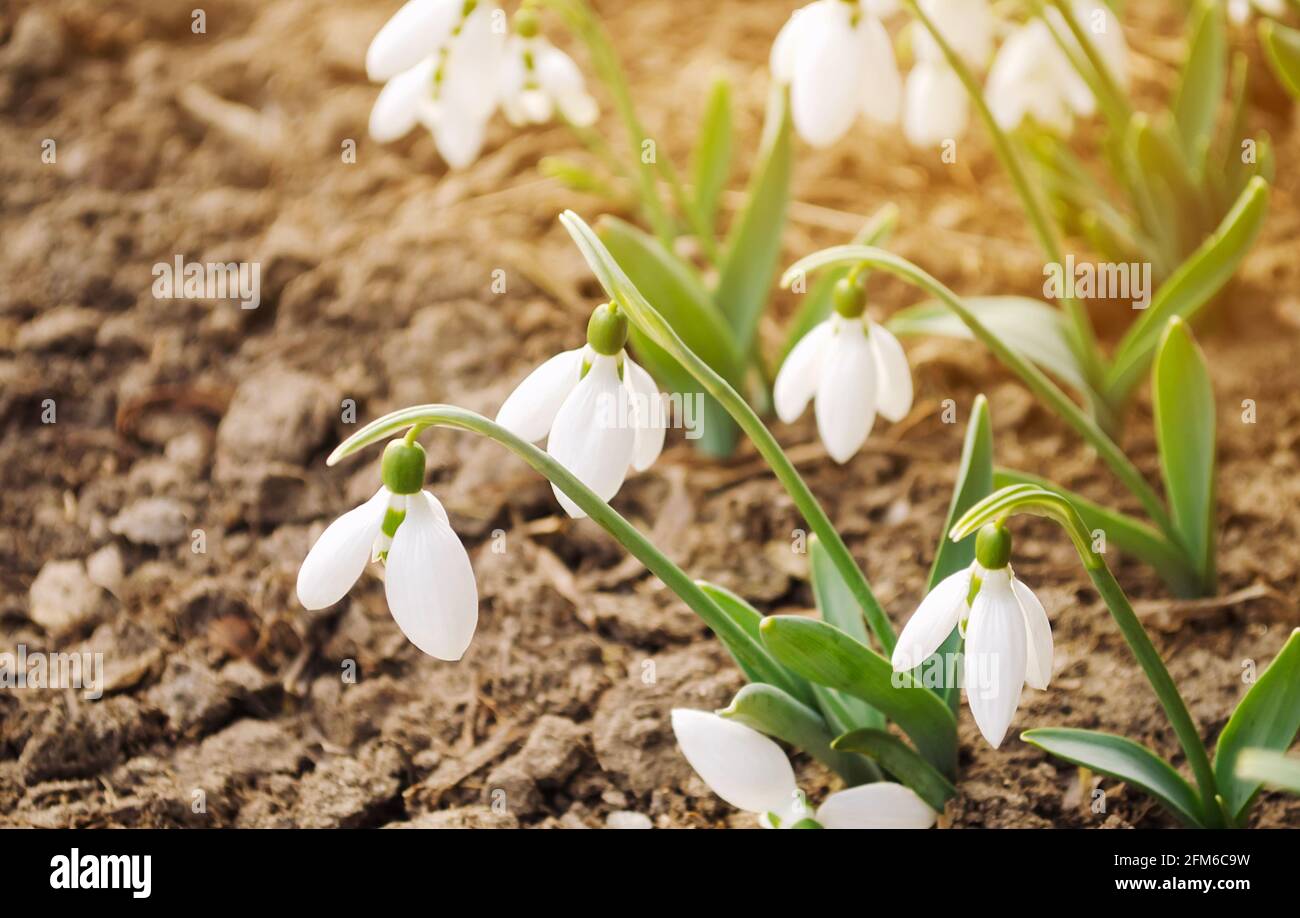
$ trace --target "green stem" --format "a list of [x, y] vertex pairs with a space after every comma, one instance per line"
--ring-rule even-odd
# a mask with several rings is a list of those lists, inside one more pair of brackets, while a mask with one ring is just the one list
[[1048, 16], [1040, 0], [1038, 10], [1049, 31], [1082, 79], [1087, 83], [1116, 131], [1122, 134], [1133, 114], [1133, 110], [1090, 36], [1079, 24], [1068, 4], [1060, 0], [1049, 0], [1057, 9], [1084, 56], [1084, 61], [1079, 61], [1077, 50], [1064, 39]]
[[1210, 828], [1221, 828], [1225, 825], [1223, 813], [1218, 801], [1218, 790], [1210, 760], [1198, 729], [1160, 656], [1140, 622], [1122, 589], [1100, 555], [1092, 554], [1093, 564], [1081, 553], [1090, 578], [1097, 589], [1136, 659], [1142, 667], [1177, 736], [1195, 776], [1207, 822]]
[[818, 501], [766, 426], [742, 396], [722, 377], [688, 347], [661, 314], [650, 305], [626, 276], [589, 226], [570, 210], [560, 217], [612, 299], [619, 301], [638, 328], [680, 363], [735, 420], [738, 426], [746, 433], [792, 499], [806, 521], [822, 542], [833, 562], [862, 608], [869, 624], [887, 657], [892, 654], [896, 639], [891, 623], [875, 596], [865, 575]]
[[[980, 118], [993, 142], [995, 153], [1011, 181], [1034, 230], [1041, 248], [1049, 260], [1057, 264], [1064, 264], [1064, 255], [1052, 224], [1036, 194], [1009, 138], [997, 123], [983, 96], [981, 88], [960, 57], [915, 0], [905, 0], [911, 13], [928, 31], [963, 84]], [[1102, 378], [1101, 356], [1091, 322], [1086, 309], [1075, 297], [1062, 298], [1073, 329], [1072, 342], [1097, 401], [1102, 401], [1096, 382]]]
[[642, 142], [648, 137], [637, 115], [623, 71], [599, 21], [584, 0], [540, 0], [564, 18], [571, 29], [586, 46], [593, 64], [610, 94], [628, 135], [640, 199], [646, 218], [659, 241], [671, 251], [675, 234], [673, 224], [659, 196], [653, 175], [640, 158]]
[[[976, 317], [951, 290], [917, 266], [894, 254], [870, 246], [841, 246], [829, 248], [797, 263], [787, 270], [784, 281], [801, 271], [805, 272], [814, 267], [852, 259], [895, 275], [926, 291], [943, 302], [1000, 361], [1022, 379], [1032, 392], [1051, 408], [1094, 448], [1105, 463], [1142, 504], [1146, 512], [1172, 544], [1178, 545], [1170, 518], [1159, 496], [1120, 448], [1101, 428], [1096, 420], [1083, 411], [1039, 368], [1005, 343]], [[814, 257], [818, 265], [807, 264]]]
[[407, 438], [429, 427], [444, 427], [477, 433], [506, 447], [558, 487], [594, 521], [607, 531], [651, 572], [683, 600], [727, 646], [742, 667], [797, 698], [809, 697], [768, 654], [756, 640], [718, 606], [685, 572], [662, 553], [644, 535], [547, 453], [492, 421], [472, 411], [449, 405], [432, 404], [412, 407], [391, 413], [363, 427], [334, 450], [327, 461], [330, 466], [368, 445], [390, 437], [409, 427]]

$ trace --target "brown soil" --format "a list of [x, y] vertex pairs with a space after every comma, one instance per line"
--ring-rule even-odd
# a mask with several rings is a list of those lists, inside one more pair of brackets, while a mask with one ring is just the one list
[[[665, 717], [671, 705], [722, 706], [742, 679], [690, 612], [594, 525], [564, 520], [545, 483], [492, 444], [447, 431], [427, 435], [435, 488], [472, 553], [483, 603], [480, 630], [460, 665], [425, 658], [400, 636], [371, 574], [337, 608], [309, 615], [292, 595], [297, 566], [322, 525], [375, 488], [377, 451], [330, 471], [323, 455], [351, 429], [341, 407], [352, 398], [360, 422], [407, 403], [445, 401], [492, 413], [518, 379], [546, 355], [576, 342], [599, 291], [554, 218], [567, 205], [592, 218], [610, 207], [536, 178], [536, 159], [571, 146], [562, 129], [517, 133], [497, 122], [485, 157], [465, 174], [446, 175], [425, 135], [380, 149], [363, 136], [375, 89], [360, 72], [366, 43], [396, 3], [211, 0], [204, 36], [191, 33], [188, 9], [146, 0], [0, 2], [0, 234], [0, 649], [102, 651], [109, 691], [101, 701], [38, 689], [0, 693], [0, 823], [22, 825], [600, 826], [636, 811], [661, 826], [751, 825], [708, 792], [676, 751]], [[1282, 169], [1267, 232], [1203, 337], [1219, 403], [1222, 601], [1176, 606], [1146, 567], [1111, 555], [1206, 734], [1214, 737], [1243, 691], [1243, 666], [1267, 664], [1295, 625], [1300, 514], [1300, 275], [1294, 255], [1297, 136], [1274, 89], [1261, 79], [1251, 118], [1273, 132]], [[779, 429], [900, 625], [915, 606], [941, 528], [969, 404], [979, 390], [990, 396], [999, 462], [1052, 476], [1095, 498], [1132, 508], [1105, 469], [976, 346], [935, 340], [909, 343], [919, 394], [911, 417], [877, 432], [863, 453], [843, 469], [826, 460], [809, 421]], [[881, 203], [896, 200], [904, 215], [893, 247], [964, 293], [1036, 292], [1042, 265], [983, 140], [964, 141], [958, 167], [944, 167], [863, 126], [833, 151], [798, 153], [796, 219], [787, 236], [788, 259], [845, 238]], [[705, 462], [674, 434], [661, 463], [626, 486], [616, 504], [694, 575], [732, 587], [767, 612], [809, 609], [804, 559], [789, 548], [798, 515], [750, 449], [726, 464]], [[650, 127], [680, 159], [714, 71], [734, 77], [744, 151], [760, 128], [767, 48], [790, 4], [731, 0], [705, 5], [601, 3]], [[1060, 532], [1026, 523], [1018, 543], [1018, 574], [1040, 591], [1054, 624], [1059, 657], [1052, 690], [1028, 695], [1014, 726], [1067, 724], [1121, 732], [1173, 756], [1174, 736]], [[1079, 772], [1012, 738], [999, 753], [986, 747], [963, 712], [960, 793], [944, 819], [954, 826], [1168, 826], [1171, 821], [1139, 793], [1106, 780], [1107, 813], [1094, 814]], [[262, 306], [153, 298], [151, 266], [180, 254], [190, 261], [259, 261]], [[1168, 85], [1169, 19], [1135, 28], [1142, 92]], [[1139, 404], [1124, 444], [1155, 480], [1149, 406]], [[1260, 826], [1300, 825], [1300, 801], [1269, 794], [1256, 811]], [[882, 314], [916, 300], [914, 292], [884, 280], [875, 287]], [[42, 574], [58, 615], [36, 624], [28, 593]], [[1129, 313], [1099, 305], [1098, 321], [1112, 337]], [[805, 761], [805, 787], [818, 792], [830, 779]], [[942, 400], [956, 400], [961, 424], [940, 422]], [[496, 268], [509, 278], [505, 296], [488, 293]], [[1242, 400], [1254, 399], [1259, 423], [1241, 423]], [[340, 161], [346, 139], [357, 138], [357, 163]], [[57, 163], [41, 162], [44, 139], [57, 141]], [[51, 398], [58, 423], [41, 423]]]

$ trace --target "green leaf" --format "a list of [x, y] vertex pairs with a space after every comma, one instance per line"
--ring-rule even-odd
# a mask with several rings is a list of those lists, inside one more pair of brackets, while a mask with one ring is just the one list
[[1199, 574], [1206, 591], [1212, 591], [1215, 580], [1214, 470], [1216, 417], [1213, 391], [1204, 359], [1186, 324], [1180, 318], [1172, 318], [1169, 323], [1154, 360], [1152, 385], [1156, 435], [1162, 474], [1175, 528]]
[[703, 224], [712, 227], [716, 218], [717, 203], [729, 175], [732, 150], [732, 127], [730, 87], [726, 78], [719, 78], [713, 84], [692, 157], [692, 169], [694, 188], [693, 204]]
[[[817, 537], [813, 534], [808, 540], [810, 575], [816, 604], [822, 618], [862, 644], [870, 646], [864, 612]], [[867, 726], [884, 727], [884, 716], [859, 698], [819, 686], [829, 697], [828, 701], [838, 725], [845, 731]]]
[[731, 231], [715, 294], [715, 300], [726, 315], [734, 332], [738, 351], [748, 355], [753, 345], [760, 316], [767, 301], [772, 279], [777, 267], [788, 199], [792, 160], [791, 121], [784, 87], [774, 87], [768, 108], [766, 125], [758, 160], [748, 189], [746, 202]]
[[[975, 399], [967, 428], [957, 477], [947, 518], [927, 583], [927, 593], [945, 578], [969, 567], [974, 560], [974, 534], [954, 542], [947, 534], [959, 518], [972, 506], [989, 495], [993, 488], [992, 430], [986, 398], [981, 393]], [[960, 649], [961, 636], [955, 627], [936, 653], [945, 662]], [[960, 686], [955, 682], [950, 685], [946, 684], [937, 691], [955, 713], [959, 705]]]
[[1268, 206], [1268, 184], [1259, 176], [1252, 178], [1220, 225], [1157, 291], [1150, 305], [1129, 329], [1117, 349], [1106, 383], [1111, 402], [1118, 404], [1126, 399], [1148, 366], [1151, 356], [1168, 320], [1177, 315], [1189, 321], [1226, 283], [1250, 248], [1262, 225]]
[[[817, 702], [812, 687], [806, 680], [778, 662], [761, 642], [760, 626], [764, 616], [744, 600], [725, 588], [703, 581], [697, 581], [697, 585], [720, 609], [762, 648], [766, 661], [770, 663], [769, 674], [773, 668], [784, 676], [771, 683], [807, 706]], [[761, 670], [743, 662], [744, 657], [729, 647], [748, 679], [754, 683], [771, 682]]]
[[[731, 346], [733, 336], [727, 321], [691, 268], [644, 231], [615, 217], [605, 216], [597, 222], [599, 236], [624, 272], [644, 295], [651, 300], [685, 344], [735, 387], [743, 377], [744, 362]], [[630, 334], [633, 351], [658, 381], [683, 397], [700, 391], [700, 387], [681, 365], [634, 326]], [[708, 393], [702, 393], [701, 438], [697, 441], [707, 454], [722, 457], [732, 454], [739, 432], [733, 420]]]
[[[1240, 823], [1260, 786], [1260, 780], [1237, 773], [1237, 759], [1246, 749], [1285, 750], [1292, 744], [1300, 727], [1300, 629], [1295, 629], [1277, 656], [1241, 700], [1219, 737], [1214, 765], [1216, 777], [1224, 802], [1228, 818], [1233, 822]], [[768, 643], [765, 631], [762, 638]]]
[[717, 711], [721, 716], [738, 721], [764, 734], [786, 742], [806, 752], [838, 773], [850, 786], [879, 780], [880, 774], [871, 762], [856, 754], [855, 750], [837, 751], [832, 748], [833, 735], [823, 718], [815, 711], [775, 686], [754, 682], [742, 688], [727, 708]]
[[1180, 547], [1175, 545], [1146, 523], [1087, 499], [1046, 479], [1026, 473], [998, 467], [994, 471], [994, 487], [1000, 489], [1011, 485], [1026, 484], [1049, 490], [1061, 495], [1073, 504], [1090, 532], [1103, 531], [1108, 546], [1115, 546], [1151, 565], [1176, 595], [1185, 598], [1204, 596], [1199, 574]]
[[1290, 757], [1281, 752], [1261, 749], [1245, 749], [1238, 756], [1236, 773], [1239, 777], [1282, 789], [1294, 794], [1300, 795], [1300, 759]]
[[1263, 17], [1258, 26], [1260, 41], [1266, 52], [1267, 58], [1280, 82], [1296, 100], [1300, 102], [1300, 32]]
[[1227, 73], [1227, 43], [1222, 5], [1214, 0], [1199, 0], [1195, 9], [1189, 53], [1183, 68], [1173, 110], [1180, 136], [1198, 174], [1203, 172], [1214, 129], [1217, 113], [1223, 96]]
[[934, 810], [942, 813], [945, 803], [958, 792], [950, 781], [902, 741], [884, 730], [867, 728], [844, 734], [833, 741], [832, 748], [839, 751], [860, 753], [876, 760], [886, 771], [912, 790]]
[[[1067, 321], [1060, 311], [1039, 300], [1016, 296], [987, 296], [983, 297], [964, 297], [963, 302], [988, 327], [1025, 357], [1079, 393], [1087, 393], [1086, 375], [1070, 344]], [[941, 302], [928, 300], [895, 313], [885, 325], [897, 335], [933, 335], [973, 340], [974, 336], [962, 320]]]
[[1021, 738], [1054, 756], [1138, 787], [1154, 797], [1176, 816], [1189, 826], [1202, 827], [1204, 823], [1200, 801], [1192, 788], [1170, 764], [1143, 745], [1123, 737], [1089, 730], [1066, 728], [1037, 728], [1022, 733]]
[[768, 616], [759, 628], [765, 647], [784, 665], [810, 681], [853, 695], [867, 702], [897, 724], [912, 739], [921, 755], [946, 776], [955, 773], [957, 744], [955, 715], [937, 694], [915, 682], [909, 674], [895, 674], [890, 664], [884, 657], [827, 623], [794, 616]]
[[[837, 281], [848, 274], [849, 267], [842, 267], [822, 273], [806, 295], [792, 323], [780, 356], [782, 362], [802, 337], [828, 317], [832, 308], [832, 292]], [[881, 246], [888, 240], [896, 227], [899, 211], [896, 205], [889, 202], [877, 210], [853, 238], [855, 244]]]

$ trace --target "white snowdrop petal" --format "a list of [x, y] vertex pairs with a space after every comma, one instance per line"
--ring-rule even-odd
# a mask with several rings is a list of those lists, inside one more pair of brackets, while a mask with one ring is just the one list
[[548, 359], [530, 373], [507, 398], [497, 413], [496, 422], [521, 438], [530, 442], [538, 442], [547, 435], [562, 404], [578, 383], [580, 377], [583, 349], [579, 348], [560, 353]]
[[877, 394], [877, 374], [873, 351], [859, 319], [840, 322], [828, 344], [815, 398], [815, 411], [819, 433], [829, 455], [840, 464], [847, 462], [861, 448], [874, 424]]
[[818, 2], [796, 10], [781, 28], [773, 44], [769, 61], [769, 65], [772, 76], [777, 82], [788, 84], [793, 79], [795, 62], [802, 39], [802, 33], [808, 22], [805, 16], [808, 10], [828, 2], [828, 0], [818, 0]]
[[560, 109], [565, 118], [579, 126], [590, 126], [598, 117], [598, 108], [595, 101], [586, 90], [584, 77], [574, 61], [564, 52], [548, 44], [543, 52], [538, 55], [536, 64], [538, 81]]
[[967, 128], [969, 117], [969, 100], [961, 81], [951, 69], [944, 64], [917, 64], [907, 77], [904, 110], [904, 132], [910, 143], [919, 147], [932, 147], [961, 137]]
[[842, 2], [826, 6], [815, 5], [800, 14], [807, 21], [800, 29], [791, 84], [791, 114], [796, 131], [809, 144], [816, 147], [825, 147], [835, 142], [849, 130], [857, 116], [861, 99], [862, 46], [853, 29], [849, 26], [847, 9]]
[[370, 560], [372, 547], [381, 530], [390, 495], [382, 486], [367, 502], [345, 513], [329, 525], [313, 545], [300, 567], [296, 587], [298, 599], [305, 608], [313, 610], [328, 607], [341, 599], [358, 579]]
[[455, 661], [462, 657], [474, 634], [478, 618], [477, 587], [468, 554], [447, 521], [445, 511], [430, 493], [422, 492], [410, 500], [406, 516], [393, 537], [386, 564], [385, 587], [389, 608], [402, 633], [424, 653], [442, 660]]
[[481, 151], [485, 136], [486, 123], [459, 113], [454, 115], [447, 111], [447, 117], [439, 121], [432, 129], [433, 138], [439, 153], [452, 170], [461, 170], [467, 168], [475, 161]]
[[800, 416], [815, 393], [820, 376], [822, 353], [832, 334], [832, 323], [828, 320], [817, 325], [801, 338], [791, 350], [781, 367], [774, 384], [774, 404], [777, 415], [784, 423], [792, 423]]
[[481, 125], [489, 119], [498, 103], [497, 83], [499, 66], [505, 37], [495, 32], [492, 26], [492, 8], [490, 4], [480, 4], [466, 20], [461, 32], [450, 43], [446, 61], [445, 73], [439, 97], [471, 121]]
[[903, 785], [886, 781], [880, 781], [846, 789], [830, 795], [816, 811], [816, 820], [826, 829], [924, 829], [933, 827], [938, 815], [914, 791]]
[[1017, 709], [1026, 674], [1026, 634], [1025, 619], [1009, 583], [1008, 570], [1004, 569], [984, 572], [981, 588], [973, 603], [966, 632], [965, 673], [967, 696], [972, 715], [982, 735], [995, 748], [1000, 747]]
[[420, 100], [431, 97], [434, 63], [431, 58], [390, 79], [380, 92], [371, 111], [369, 122], [369, 134], [376, 142], [385, 143], [398, 139], [410, 131], [417, 123]]
[[[921, 0], [921, 8], [933, 22], [945, 40], [963, 60], [980, 69], [987, 61], [992, 51], [994, 41], [995, 19], [987, 0]], [[943, 54], [926, 29], [920, 28], [926, 40], [917, 39], [918, 60], [938, 60]], [[922, 50], [925, 44], [932, 46]]]
[[857, 52], [860, 56], [859, 90], [861, 111], [868, 118], [880, 124], [892, 125], [898, 122], [902, 100], [902, 81], [895, 57], [891, 40], [883, 25], [875, 17], [864, 16], [856, 28]]
[[[631, 404], [618, 373], [616, 360], [613, 356], [597, 355], [592, 358], [590, 370], [564, 401], [555, 418], [546, 449], [555, 459], [604, 500], [608, 501], [616, 494], [625, 479], [634, 456], [636, 433]], [[554, 484], [555, 496], [571, 517], [580, 518], [587, 515]]]
[[1026, 681], [1032, 688], [1044, 691], [1051, 681], [1054, 649], [1050, 622], [1044, 608], [1033, 592], [1021, 581], [1013, 577], [1011, 585], [1022, 612], [1026, 628], [1027, 644]]
[[877, 393], [877, 411], [891, 422], [899, 422], [910, 412], [913, 402], [913, 386], [910, 367], [907, 361], [906, 354], [900, 342], [888, 329], [878, 323], [871, 323], [869, 339], [873, 349], [876, 363], [878, 384]]
[[662, 451], [666, 435], [667, 417], [667, 408], [662, 395], [649, 373], [625, 355], [624, 360], [624, 382], [630, 392], [636, 420], [635, 445], [633, 468], [640, 473], [652, 466]]
[[898, 672], [911, 671], [939, 649], [943, 642], [958, 624], [966, 607], [972, 576], [972, 569], [968, 567], [945, 578], [924, 598], [900, 634], [891, 659], [892, 668]]
[[430, 56], [449, 39], [460, 14], [461, 0], [408, 0], [377, 33], [368, 48], [366, 56], [366, 72], [371, 81], [385, 81], [414, 66], [423, 59]]
[[794, 774], [787, 756], [774, 741], [749, 727], [710, 712], [686, 709], [674, 709], [671, 715], [672, 727], [682, 753], [695, 771], [714, 793], [736, 808], [752, 813], [787, 812], [798, 794]]

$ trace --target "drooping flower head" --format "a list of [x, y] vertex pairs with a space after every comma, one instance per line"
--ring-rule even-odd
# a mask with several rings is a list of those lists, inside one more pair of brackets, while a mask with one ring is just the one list
[[502, 38], [492, 27], [496, 7], [478, 0], [408, 0], [374, 37], [366, 55], [366, 69], [371, 81], [386, 82], [370, 114], [369, 132], [380, 143], [400, 139], [419, 123], [430, 131], [441, 156], [453, 169], [465, 168], [477, 158], [482, 146], [487, 122], [498, 104], [497, 81]]
[[861, 447], [872, 429], [877, 411], [891, 421], [899, 421], [910, 412], [914, 395], [911, 377], [904, 350], [894, 335], [881, 325], [869, 319], [865, 310], [864, 274], [853, 274], [835, 283], [833, 315], [807, 333], [789, 353], [778, 374], [774, 388], [775, 409], [782, 422], [791, 423], [801, 415], [810, 400], [814, 400], [818, 431], [829, 455], [838, 463], [847, 462]]
[[332, 522], [312, 546], [299, 571], [296, 590], [301, 605], [313, 610], [327, 607], [341, 600], [371, 562], [379, 561], [385, 564], [385, 591], [389, 608], [400, 629], [422, 652], [443, 660], [453, 661], [461, 659], [476, 630], [478, 611], [477, 587], [466, 549], [450, 526], [446, 512], [438, 500], [423, 488], [426, 455], [419, 443], [396, 440], [386, 446], [381, 466], [382, 485], [372, 498]]
[[[667, 420], [663, 399], [650, 375], [627, 356], [628, 319], [613, 303], [597, 307], [588, 324], [587, 346], [560, 353], [537, 367], [511, 394], [498, 412], [496, 422], [531, 443], [547, 438], [547, 452], [603, 499], [608, 501], [618, 492], [630, 469], [648, 470], [663, 449]], [[554, 484], [555, 495], [570, 517], [581, 518], [587, 515]]]
[[886, 8], [877, 3], [848, 0], [818, 0], [794, 12], [777, 36], [771, 52], [770, 69], [775, 80], [789, 86], [793, 124], [800, 137], [813, 146], [826, 147], [842, 137], [860, 115], [883, 124], [895, 124], [898, 119], [901, 94], [901, 82], [890, 38], [878, 16]]
[[[930, 32], [917, 23], [913, 30], [916, 63], [908, 75], [904, 89], [903, 124], [905, 135], [912, 144], [923, 147], [958, 138], [965, 132], [969, 119], [969, 100], [966, 89]], [[993, 50], [995, 20], [989, 4], [983, 0], [921, 0], [920, 7], [956, 54], [970, 67], [978, 71], [986, 65]]]
[[673, 730], [683, 755], [711, 790], [732, 806], [756, 815], [764, 828], [825, 828], [829, 829], [898, 828], [930, 828], [938, 815], [908, 787], [887, 781], [856, 786], [831, 794], [813, 814], [797, 784], [788, 757], [774, 741], [746, 725], [710, 712], [675, 708], [671, 715]]
[[1010, 567], [1011, 536], [1003, 526], [992, 522], [981, 529], [976, 536], [976, 560], [971, 566], [942, 580], [924, 599], [900, 635], [891, 660], [895, 672], [909, 672], [935, 653], [956, 627], [965, 635], [964, 674], [968, 704], [981, 733], [994, 748], [999, 747], [1014, 717], [1024, 684], [1044, 691], [1052, 675], [1053, 645], [1050, 623], [1042, 605], [1030, 589], [1015, 577]]
[[590, 126], [598, 116], [597, 105], [586, 89], [582, 74], [571, 58], [540, 35], [538, 17], [530, 7], [523, 7], [514, 16], [514, 34], [507, 40], [499, 77], [499, 86], [503, 112], [510, 123], [518, 125], [543, 123], [551, 120], [557, 110], [568, 121], [580, 127]]

